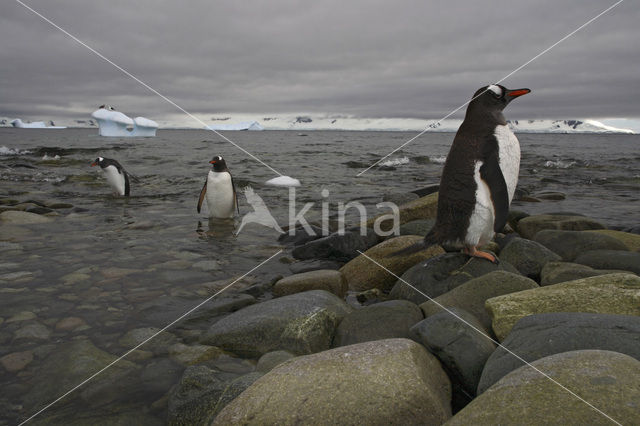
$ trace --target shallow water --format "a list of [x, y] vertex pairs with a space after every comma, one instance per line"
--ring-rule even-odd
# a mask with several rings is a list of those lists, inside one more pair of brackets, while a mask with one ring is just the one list
[[[208, 131], [159, 131], [157, 138], [115, 139], [97, 137], [95, 129], [42, 130], [32, 129], [0, 129], [0, 200], [56, 202], [74, 205], [58, 210], [61, 216], [46, 224], [0, 227], [0, 356], [21, 351], [32, 352], [34, 360], [16, 374], [0, 368], [0, 424], [13, 424], [31, 415], [57, 395], [33, 403], [33, 391], [52, 379], [38, 370], [44, 358], [66, 343], [87, 336], [99, 348], [117, 356], [130, 348], [117, 342], [130, 330], [143, 327], [163, 327], [279, 250], [276, 231], [252, 223], [235, 236], [239, 221], [208, 222], [205, 214], [196, 214], [197, 199], [214, 155], [224, 156], [239, 189], [251, 184], [282, 226], [288, 222], [289, 189], [265, 184], [275, 173]], [[437, 182], [453, 134], [435, 133], [423, 136], [358, 178], [356, 174], [416, 134], [400, 132], [307, 132], [308, 137], [285, 131], [227, 132], [228, 137], [278, 171], [303, 182], [296, 190], [297, 212], [306, 202], [315, 202], [306, 217], [309, 221], [320, 219], [321, 203], [328, 200], [331, 214], [337, 214], [337, 203], [360, 199], [371, 216], [380, 212], [375, 206], [386, 192], [404, 192]], [[567, 196], [561, 201], [514, 202], [513, 208], [531, 213], [568, 211], [589, 215], [611, 227], [624, 228], [640, 224], [640, 135], [547, 135], [521, 134], [522, 162], [519, 187], [534, 195], [546, 191], [560, 191]], [[114, 198], [101, 173], [88, 165], [98, 156], [115, 158], [140, 181], [132, 183], [130, 199]], [[233, 288], [265, 283], [289, 272], [285, 253], [256, 270]], [[173, 382], [164, 385], [158, 376], [161, 392], [128, 394], [127, 404], [146, 407], [152, 415], [162, 420], [166, 414], [160, 395], [166, 393]], [[169, 329], [183, 342], [193, 342], [207, 327], [207, 316], [196, 314]], [[84, 324], [70, 332], [58, 327], [61, 318], [80, 318]], [[81, 401], [71, 404], [75, 413], [89, 415], [94, 409]], [[227, 368], [240, 373], [249, 368], [244, 361], [230, 359]], [[137, 363], [146, 368], [164, 357], [158, 355]], [[239, 196], [241, 216], [251, 210], [243, 196]], [[62, 404], [47, 411], [47, 416], [69, 407]], [[324, 188], [330, 192], [326, 200], [321, 193]]]

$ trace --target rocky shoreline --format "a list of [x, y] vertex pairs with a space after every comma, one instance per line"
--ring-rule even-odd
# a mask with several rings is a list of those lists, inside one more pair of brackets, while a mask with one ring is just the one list
[[[613, 229], [585, 216], [565, 213], [530, 216], [513, 210], [504, 231], [486, 248], [499, 256], [499, 265], [435, 247], [406, 257], [389, 255], [420, 240], [435, 218], [437, 194], [422, 195], [394, 194], [395, 199], [410, 200], [400, 206], [401, 235], [384, 239], [372, 233], [362, 237], [357, 230], [321, 237], [298, 232], [279, 241], [287, 249], [281, 261], [289, 264], [291, 274], [281, 279], [228, 290], [194, 315], [205, 326], [200, 333], [163, 332], [73, 396], [93, 409], [79, 417], [65, 401], [55, 413], [35, 420], [35, 424], [203, 424], [479, 424], [611, 424], [610, 417], [625, 425], [640, 418], [640, 266], [640, 235]], [[114, 355], [96, 347], [89, 337], [80, 336], [48, 352], [18, 351], [0, 356], [0, 364], [10, 374], [20, 374], [36, 358], [40, 359], [35, 375], [48, 373], [49, 382], [25, 394], [24, 412], [32, 411], [62, 390], [74, 385], [115, 359]], [[8, 208], [0, 214], [0, 227], [34, 224], [55, 219], [48, 210], [20, 212]], [[152, 328], [132, 329], [118, 339], [119, 348], [131, 348], [159, 331]], [[82, 319], [69, 318], [54, 328], [82, 330]], [[138, 392], [153, 402], [142, 407], [127, 400]], [[0, 318], [0, 326], [28, 322], [29, 318]], [[32, 340], [41, 330], [29, 329], [23, 338]]]

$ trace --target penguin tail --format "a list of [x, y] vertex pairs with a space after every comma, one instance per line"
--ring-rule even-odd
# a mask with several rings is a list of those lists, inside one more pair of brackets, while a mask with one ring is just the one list
[[389, 257], [402, 256], [406, 256], [411, 255], [418, 252], [426, 249], [436, 244], [437, 244], [435, 232], [435, 226], [427, 234], [423, 240], [410, 246], [404, 248], [390, 254]]

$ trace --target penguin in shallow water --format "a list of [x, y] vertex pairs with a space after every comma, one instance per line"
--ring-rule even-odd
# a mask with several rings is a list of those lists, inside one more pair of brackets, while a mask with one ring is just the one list
[[203, 202], [206, 198], [209, 214], [209, 218], [233, 218], [237, 210], [239, 214], [237, 195], [232, 176], [227, 167], [225, 160], [220, 156], [215, 156], [210, 162], [212, 165], [200, 194], [197, 207], [198, 214], [200, 213]]
[[107, 181], [117, 195], [124, 196], [130, 196], [130, 188], [129, 175], [123, 167], [115, 160], [107, 158], [99, 157], [91, 164], [91, 167], [100, 166], [104, 173]]
[[[478, 250], [478, 247], [488, 243], [506, 224], [510, 203], [513, 198], [518, 178], [520, 159], [520, 147], [517, 138], [509, 128], [502, 112], [505, 107], [514, 99], [530, 92], [529, 89], [510, 90], [500, 85], [493, 84], [477, 90], [467, 108], [465, 118], [457, 132], [446, 160], [440, 182], [436, 223], [426, 236], [421, 247], [437, 244], [462, 248], [469, 256], [484, 258], [497, 264], [498, 259], [492, 254]], [[407, 253], [421, 249], [409, 247]]]

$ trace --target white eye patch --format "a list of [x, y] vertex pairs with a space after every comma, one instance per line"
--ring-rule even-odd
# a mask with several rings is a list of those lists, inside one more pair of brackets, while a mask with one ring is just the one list
[[491, 84], [493, 85], [489, 85], [487, 89], [488, 91], [492, 91], [494, 93], [498, 96], [502, 96], [502, 91], [501, 87]]
[[100, 162], [104, 160], [104, 158], [102, 157], [98, 157], [98, 159]]

